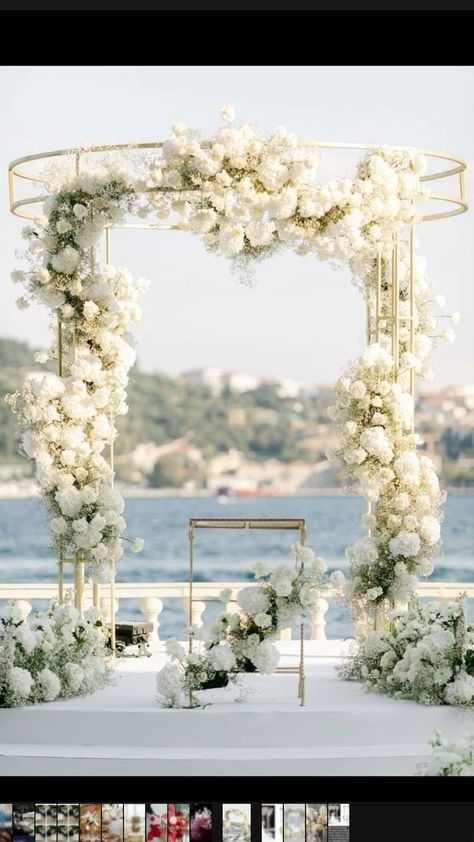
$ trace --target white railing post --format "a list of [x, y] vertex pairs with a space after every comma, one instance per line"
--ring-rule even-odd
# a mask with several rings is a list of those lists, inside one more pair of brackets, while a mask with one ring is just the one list
[[15, 599], [14, 601], [16, 605], [20, 612], [22, 622], [25, 622], [30, 613], [31, 613], [32, 609], [31, 603], [25, 600], [19, 599]]
[[[111, 623], [111, 605], [110, 596], [100, 598], [100, 610], [102, 618], [105, 623]], [[119, 601], [117, 598], [114, 602], [114, 614], [116, 615], [118, 611], [119, 605]]]
[[159, 616], [163, 609], [163, 603], [161, 599], [154, 597], [144, 597], [139, 599], [139, 606], [145, 620], [153, 624], [153, 630], [149, 639], [151, 643], [155, 643], [159, 642], [159, 625], [160, 627]]
[[[207, 604], [203, 601], [193, 599], [191, 613], [191, 625], [198, 627], [203, 627], [203, 620], [202, 618]], [[183, 605], [186, 615], [186, 624], [189, 625], [189, 616], [190, 612], [189, 597], [183, 597]]]
[[325, 616], [330, 604], [326, 599], [320, 597], [316, 600], [314, 608], [309, 611], [311, 628], [311, 640], [326, 640], [325, 628], [326, 624]]

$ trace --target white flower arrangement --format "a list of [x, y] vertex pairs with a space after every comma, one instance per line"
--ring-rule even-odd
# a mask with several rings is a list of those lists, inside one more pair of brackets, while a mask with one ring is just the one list
[[[226, 685], [244, 671], [270, 675], [276, 670], [279, 660], [279, 653], [272, 641], [282, 629], [302, 621], [308, 610], [313, 607], [325, 582], [324, 574], [326, 566], [322, 558], [317, 557], [312, 549], [297, 543], [291, 548], [296, 561], [293, 565], [283, 564], [271, 571], [266, 564], [259, 562], [254, 565], [254, 574], [259, 584], [241, 589], [237, 595], [238, 612], [230, 613], [225, 611], [219, 615], [210, 629], [188, 629], [189, 633], [205, 643], [199, 652], [187, 653], [182, 645], [173, 639], [166, 643], [167, 652], [173, 662], [165, 666], [157, 675], [157, 686], [160, 702], [169, 707], [188, 706], [196, 691]], [[346, 582], [340, 570], [331, 576], [331, 584], [341, 590]], [[229, 591], [221, 591], [220, 600], [227, 604], [231, 595]]]
[[395, 611], [391, 612], [393, 627], [391, 631], [370, 631], [356, 655], [340, 671], [341, 677], [363, 680], [365, 690], [389, 694], [396, 698], [413, 699], [419, 703], [429, 705], [438, 704], [466, 707], [474, 706], [474, 627], [466, 624], [464, 599], [460, 598], [442, 607], [433, 604], [423, 605], [413, 598], [406, 612]]
[[[419, 575], [429, 575], [432, 569], [432, 560], [439, 550], [440, 528], [440, 508], [445, 496], [440, 489], [434, 466], [429, 457], [417, 454], [418, 437], [412, 433], [412, 401], [393, 378], [393, 359], [381, 345], [372, 344], [336, 384], [337, 404], [330, 413], [337, 421], [342, 443], [333, 455], [341, 459], [348, 473], [372, 507], [371, 513], [363, 515], [362, 523], [370, 532], [370, 536], [358, 542], [346, 551], [351, 567], [352, 580], [348, 584], [347, 596], [357, 611], [366, 608], [368, 598], [372, 603], [406, 601], [413, 590]], [[406, 407], [407, 396], [411, 404], [409, 413]]]
[[112, 652], [106, 648], [106, 638], [103, 625], [96, 609], [91, 607], [82, 618], [76, 609], [68, 602], [60, 604], [52, 601], [47, 611], [36, 613], [30, 621], [23, 621], [16, 603], [10, 603], [4, 610], [0, 618], [0, 707], [11, 707], [49, 701], [92, 693], [111, 682], [111, 672], [106, 659]]
[[433, 750], [432, 759], [420, 770], [424, 776], [440, 776], [444, 777], [453, 776], [474, 776], [474, 732], [467, 733], [458, 739], [448, 739], [443, 737], [440, 731], [436, 731], [430, 741]]
[[[62, 320], [65, 367], [62, 378], [49, 373], [42, 378], [28, 380], [21, 390], [6, 398], [18, 416], [22, 435], [21, 443], [24, 454], [35, 462], [37, 481], [48, 512], [54, 547], [58, 553], [78, 554], [86, 564], [87, 577], [96, 582], [109, 582], [123, 553], [124, 505], [121, 495], [112, 488], [113, 475], [103, 452], [116, 438], [115, 418], [127, 412], [126, 391], [129, 370], [136, 356], [126, 332], [142, 315], [136, 300], [145, 282], [135, 282], [124, 268], [109, 266], [101, 271], [95, 264], [93, 248], [107, 225], [120, 220], [133, 204], [133, 186], [122, 173], [105, 170], [64, 180], [57, 191], [45, 202], [43, 224], [25, 231], [30, 254], [30, 270], [16, 275], [26, 286], [29, 301], [39, 300]], [[59, 353], [57, 345], [37, 359], [45, 362]], [[141, 538], [130, 543], [135, 553], [144, 546]]]
[[173, 125], [172, 135], [164, 142], [159, 158], [155, 156], [146, 182], [151, 194], [143, 213], [155, 212], [160, 220], [177, 212], [180, 226], [197, 234], [209, 249], [230, 257], [245, 274], [252, 262], [272, 254], [283, 245], [300, 254], [312, 253], [318, 258], [347, 262], [356, 261], [358, 270], [366, 269], [379, 251], [389, 256], [393, 233], [416, 219], [416, 203], [428, 195], [418, 177], [425, 169], [424, 157], [412, 149], [398, 150], [388, 147], [375, 148], [360, 162], [355, 177], [320, 183], [315, 177], [318, 162], [316, 150], [298, 143], [297, 138], [284, 127], [277, 128], [267, 137], [250, 124], [231, 125], [236, 118], [233, 106], [227, 105], [220, 110], [224, 125], [210, 138], [201, 138], [198, 132], [182, 124]]

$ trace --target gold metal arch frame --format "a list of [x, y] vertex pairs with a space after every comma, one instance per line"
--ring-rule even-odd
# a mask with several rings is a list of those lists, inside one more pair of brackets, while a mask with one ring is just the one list
[[[408, 228], [408, 239], [404, 242], [401, 236], [394, 234], [391, 261], [385, 262], [378, 258], [375, 301], [367, 299], [366, 320], [367, 342], [379, 341], [380, 335], [388, 326], [391, 332], [394, 361], [394, 377], [398, 380], [400, 376], [398, 338], [400, 327], [409, 326], [409, 349], [413, 351], [414, 337], [414, 225]], [[102, 145], [49, 151], [22, 157], [11, 162], [8, 169], [8, 182], [10, 210], [15, 216], [33, 220], [41, 213], [40, 206], [49, 196], [38, 193], [21, 198], [17, 196], [17, 188], [22, 183], [34, 188], [44, 185], [44, 168], [60, 158], [70, 175], [79, 174], [83, 163], [90, 156], [125, 152], [130, 156], [143, 150], [159, 151], [164, 143], [157, 141], [132, 144]], [[428, 172], [420, 177], [420, 181], [429, 185], [433, 182], [439, 189], [430, 193], [428, 201], [434, 205], [430, 212], [422, 214], [421, 221], [429, 221], [451, 217], [467, 211], [465, 184], [466, 162], [462, 159], [449, 153], [427, 150], [418, 150], [429, 162]], [[74, 589], [76, 606], [82, 611], [84, 594], [84, 559], [77, 554], [70, 560], [60, 553], [58, 560], [58, 587], [60, 600], [64, 595], [64, 564], [72, 562], [74, 569]], [[300, 148], [338, 152], [366, 152], [380, 148], [380, 144], [323, 142], [304, 140], [299, 143]], [[410, 313], [401, 317], [399, 310], [399, 272], [400, 250], [407, 246], [409, 265], [409, 293]], [[105, 230], [104, 261], [110, 263], [110, 236], [112, 228], [126, 228], [160, 230], [182, 230], [180, 225], [132, 221], [112, 225]], [[110, 585], [110, 602], [111, 642], [115, 648], [115, 602], [114, 579]], [[58, 320], [58, 375], [63, 376], [62, 347], [62, 323]], [[390, 302], [382, 302], [382, 284], [387, 279], [391, 286], [392, 294]], [[93, 585], [93, 601], [96, 606], [100, 601], [100, 585]], [[410, 393], [414, 398], [414, 372], [410, 370]], [[110, 462], [113, 473], [113, 446], [110, 447]], [[169, 191], [183, 197], [183, 191]], [[405, 147], [390, 146], [397, 151]], [[454, 193], [450, 186], [455, 178]], [[304, 676], [302, 690], [304, 696]]]
[[[63, 159], [71, 169], [71, 175], [79, 170], [79, 162], [87, 156], [128, 151], [129, 155], [139, 150], [159, 151], [164, 144], [160, 141], [152, 141], [133, 144], [99, 145], [73, 149], [61, 149], [38, 153], [18, 158], [9, 164], [8, 175], [10, 209], [13, 214], [28, 219], [34, 219], [38, 214], [35, 210], [35, 206], [44, 202], [49, 197], [44, 194], [17, 198], [17, 188], [19, 183], [28, 182], [32, 185], [42, 185], [44, 178], [36, 167], [50, 165], [56, 159]], [[420, 177], [420, 181], [429, 185], [433, 182], [442, 189], [431, 192], [428, 201], [435, 204], [437, 210], [422, 214], [422, 221], [441, 219], [464, 213], [467, 209], [464, 173], [466, 169], [466, 162], [461, 158], [445, 152], [419, 149], [419, 153], [425, 156], [433, 171], [429, 171]], [[301, 148], [323, 150], [365, 152], [380, 148], [380, 144], [345, 143], [303, 140], [298, 143]], [[180, 226], [143, 223], [130, 226], [124, 224], [113, 227], [131, 227], [170, 230]], [[451, 193], [450, 178], [456, 178], [456, 190]], [[395, 150], [401, 150], [405, 147], [391, 146]]]

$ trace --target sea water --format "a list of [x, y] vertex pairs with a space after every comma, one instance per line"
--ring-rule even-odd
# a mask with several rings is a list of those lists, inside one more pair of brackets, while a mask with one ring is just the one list
[[[353, 496], [327, 496], [232, 499], [224, 506], [212, 497], [134, 497], [126, 500], [127, 537], [144, 537], [145, 547], [139, 555], [131, 554], [125, 541], [125, 554], [120, 563], [117, 580], [122, 582], [188, 581], [188, 555], [187, 524], [190, 517], [262, 517], [305, 518], [307, 526], [307, 543], [327, 561], [329, 570], [340, 569], [347, 571], [344, 549], [364, 534], [359, 519], [364, 510], [363, 500]], [[219, 530], [197, 530], [195, 540], [195, 582], [251, 580], [250, 564], [257, 559], [267, 559], [272, 565], [288, 561], [291, 543], [298, 538], [297, 533], [284, 531], [223, 529]], [[0, 582], [54, 582], [56, 577], [55, 561], [50, 546], [43, 508], [38, 498], [0, 500]], [[450, 496], [445, 504], [442, 528], [442, 552], [436, 561], [432, 581], [474, 582], [474, 496]], [[180, 600], [168, 599], [160, 617], [162, 638], [179, 634], [186, 623]], [[351, 635], [352, 623], [340, 601], [333, 601], [327, 615], [327, 637], [337, 637]], [[122, 598], [118, 617], [123, 620], [141, 617], [136, 600]], [[206, 623], [218, 609], [215, 604], [206, 610]]]

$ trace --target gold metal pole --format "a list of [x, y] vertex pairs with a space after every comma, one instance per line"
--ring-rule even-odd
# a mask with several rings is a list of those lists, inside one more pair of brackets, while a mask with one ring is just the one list
[[[194, 531], [193, 524], [190, 522], [188, 529], [189, 562], [189, 593], [188, 616], [188, 624], [191, 628], [193, 613], [193, 578], [194, 554], [193, 550], [194, 536]], [[193, 643], [193, 637], [190, 633], [188, 643], [189, 652], [192, 653]]]
[[111, 256], [111, 229], [107, 226], [105, 229], [105, 264], [108, 265], [110, 264]]
[[[410, 354], [414, 355], [415, 321], [415, 232], [414, 225], [411, 225], [409, 239], [409, 310], [410, 314], [409, 337], [409, 348]], [[415, 396], [415, 374], [414, 367], [410, 366], [410, 383], [409, 388], [411, 396], [414, 402]], [[413, 409], [412, 433], [414, 429], [414, 407]]]
[[80, 612], [79, 592], [78, 569], [78, 565], [77, 554], [75, 554], [73, 561], [74, 569], [73, 567], [74, 585], [74, 604], [76, 609]]
[[110, 600], [111, 622], [111, 648], [114, 657], [116, 654], [116, 641], [115, 618], [115, 565], [113, 565], [111, 582], [110, 583]]
[[94, 607], [99, 608], [100, 606], [100, 591], [98, 583], [93, 583], [92, 588], [93, 599], [93, 603]]
[[[304, 643], [305, 625], [304, 618], [300, 625], [300, 637], [299, 668], [298, 697], [300, 700], [300, 706], [304, 706], [305, 702], [305, 678], [304, 655]], [[306, 534], [306, 528], [304, 523], [301, 523], [300, 528], [300, 542], [302, 546], [304, 546]], [[301, 563], [301, 568], [304, 569], [304, 560]]]
[[[63, 377], [63, 348], [62, 325], [61, 319], [58, 312], [57, 321], [57, 373], [59, 377]], [[62, 542], [60, 538], [60, 549], [59, 547], [57, 564], [58, 568], [58, 597], [60, 602], [64, 602], [64, 560]]]
[[382, 265], [380, 251], [377, 255], [376, 278], [376, 300], [375, 305], [376, 309], [375, 316], [375, 339], [378, 344], [380, 341], [380, 321], [382, 316], [381, 307], [381, 297], [382, 275]]
[[[193, 568], [194, 564], [193, 555], [194, 533], [194, 526], [190, 520], [188, 527], [189, 562], [189, 594], [188, 617], [189, 628], [192, 624], [193, 610]], [[190, 633], [188, 640], [188, 648], [190, 654], [193, 648], [193, 637]], [[189, 689], [189, 706], [194, 707], [194, 701], [192, 689]]]
[[398, 242], [398, 236], [394, 235], [392, 255], [392, 274], [391, 272], [392, 289], [392, 354], [394, 362], [394, 375], [395, 381], [398, 380], [399, 368], [399, 289], [398, 266], [398, 253], [399, 249]]

